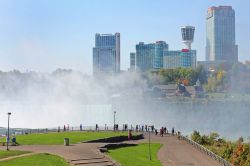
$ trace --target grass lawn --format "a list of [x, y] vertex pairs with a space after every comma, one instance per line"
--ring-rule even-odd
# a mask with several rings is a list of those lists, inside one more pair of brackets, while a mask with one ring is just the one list
[[30, 153], [26, 151], [22, 151], [10, 150], [11, 151], [4, 150], [0, 150], [0, 159], [5, 158], [12, 156], [17, 156], [23, 154], [28, 153]]
[[62, 145], [64, 142], [64, 138], [69, 138], [70, 142], [70, 144], [74, 144], [82, 141], [93, 140], [97, 139], [110, 137], [117, 136], [126, 135], [127, 137], [127, 132], [84, 132], [80, 132], [74, 131], [76, 132], [64, 132], [56, 133], [58, 132], [52, 133], [44, 133], [36, 134], [18, 135], [16, 136], [17, 140], [18, 143], [22, 145]]
[[12, 160], [9, 160], [1, 162], [0, 163], [1, 166], [69, 166], [64, 159], [58, 156], [47, 154], [37, 154], [33, 155], [24, 157], [17, 158]]
[[151, 155], [152, 159], [150, 162], [148, 155], [148, 144], [144, 143], [142, 144], [140, 144], [137, 146], [124, 147], [116, 149], [109, 150], [106, 154], [107, 154], [120, 163], [125, 166], [163, 166], [157, 158], [157, 153], [161, 146], [161, 144], [156, 143], [152, 143], [151, 146]]

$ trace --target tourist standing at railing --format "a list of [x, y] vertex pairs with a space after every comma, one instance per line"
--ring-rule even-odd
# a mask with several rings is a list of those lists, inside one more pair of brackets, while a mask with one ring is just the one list
[[164, 133], [166, 136], [167, 132], [167, 129], [165, 125], [164, 129]]
[[174, 137], [174, 128], [172, 128], [172, 134]]
[[64, 125], [63, 131], [65, 132], [66, 130], [66, 126]]
[[151, 130], [153, 133], [154, 129], [154, 125], [151, 126]]
[[82, 124], [80, 124], [80, 131], [82, 131]]

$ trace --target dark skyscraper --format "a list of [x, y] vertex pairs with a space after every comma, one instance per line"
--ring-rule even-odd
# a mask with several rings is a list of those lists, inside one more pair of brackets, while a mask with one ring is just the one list
[[136, 54], [134, 53], [130, 53], [130, 71], [135, 71], [136, 61]]
[[93, 72], [94, 74], [103, 73], [115, 73], [120, 71], [120, 33], [116, 33], [115, 35], [109, 34], [96, 34], [95, 37], [95, 46], [93, 49]]
[[235, 40], [235, 12], [232, 8], [231, 6], [220, 6], [218, 7], [212, 7], [208, 8], [206, 22], [206, 61], [220, 61], [237, 62], [238, 60], [238, 49]]

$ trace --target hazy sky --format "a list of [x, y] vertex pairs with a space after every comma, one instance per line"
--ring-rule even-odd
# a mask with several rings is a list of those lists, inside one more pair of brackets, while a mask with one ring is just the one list
[[45, 72], [50, 72], [58, 68], [69, 68], [80, 71], [84, 73], [92, 73], [92, 48], [94, 45], [94, 39], [95, 33], [110, 33], [121, 32], [121, 66], [125, 71], [129, 66], [129, 53], [135, 51], [135, 44], [141, 41], [147, 42], [153, 42], [157, 40], [165, 40], [169, 45], [170, 49], [181, 49], [183, 46], [181, 39], [180, 26], [185, 25], [192, 25], [196, 27], [195, 38], [192, 48], [197, 49], [198, 60], [205, 60], [205, 20], [207, 8], [211, 6], [226, 5], [232, 5], [236, 13], [236, 41], [239, 46], [239, 59], [243, 61], [250, 58], [249, 32], [250, 28], [250, 0], [177, 0], [175, 1], [165, 0], [65, 0], [0, 0], [0, 70], [6, 71], [16, 69], [23, 71], [29, 70], [33, 70]]

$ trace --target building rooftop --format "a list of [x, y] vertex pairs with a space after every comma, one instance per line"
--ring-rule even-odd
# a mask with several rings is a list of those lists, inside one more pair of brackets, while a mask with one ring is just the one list
[[213, 7], [209, 7], [208, 10], [208, 11], [217, 10], [224, 9], [228, 10], [232, 10], [232, 6], [217, 6], [219, 7], [211, 6]]

